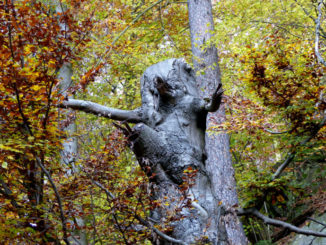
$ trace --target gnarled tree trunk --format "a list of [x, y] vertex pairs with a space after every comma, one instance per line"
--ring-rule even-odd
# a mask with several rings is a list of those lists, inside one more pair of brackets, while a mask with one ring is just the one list
[[[199, 241], [216, 241], [217, 225], [215, 217], [219, 215], [218, 203], [212, 192], [208, 174], [205, 167], [205, 133], [207, 112], [216, 110], [220, 102], [221, 94], [217, 90], [211, 102], [207, 103], [199, 97], [193, 70], [181, 60], [171, 59], [154, 65], [148, 68], [144, 74], [141, 81], [143, 123], [136, 125], [133, 130], [133, 135], [129, 138], [133, 143], [133, 149], [141, 166], [152, 179], [154, 183], [153, 192], [156, 199], [163, 203], [169, 203], [168, 207], [163, 205], [154, 212], [152, 218], [162, 224], [168, 213], [173, 213], [176, 219], [173, 223], [173, 237], [188, 243]], [[185, 169], [192, 169], [197, 171], [194, 182], [187, 191], [187, 196], [179, 189], [183, 182]], [[184, 205], [184, 199], [188, 200], [189, 205]], [[162, 240], [161, 244], [171, 244]]]
[[[155, 200], [162, 204], [152, 212], [151, 221], [164, 224], [168, 216], [174, 216], [170, 224], [173, 228], [172, 236], [180, 243], [188, 244], [196, 242], [214, 244], [221, 244], [226, 238], [225, 223], [219, 222], [221, 217], [228, 211], [219, 203], [220, 199], [216, 197], [205, 163], [207, 156], [205, 149], [206, 116], [208, 112], [216, 111], [220, 105], [222, 93], [219, 85], [208, 102], [200, 98], [196, 83], [194, 71], [182, 59], [170, 59], [154, 65], [148, 68], [143, 75], [141, 81], [142, 107], [132, 111], [125, 111], [105, 107], [94, 103], [70, 99], [62, 103], [64, 106], [118, 120], [127, 121], [138, 123], [129, 134], [129, 139], [131, 146], [141, 166], [150, 178], [153, 184], [152, 193]], [[184, 190], [185, 180], [184, 170], [196, 172], [191, 180], [193, 183]], [[171, 244], [170, 240], [161, 239], [159, 244]]]

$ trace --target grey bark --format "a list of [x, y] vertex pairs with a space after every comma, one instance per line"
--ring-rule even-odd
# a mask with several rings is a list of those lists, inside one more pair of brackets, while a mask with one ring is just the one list
[[[76, 123], [73, 121], [66, 126], [62, 129], [65, 133], [67, 137], [63, 143], [63, 149], [60, 153], [61, 157], [61, 162], [62, 166], [65, 166], [66, 175], [70, 176], [74, 174], [79, 172], [75, 164], [78, 152], [77, 138], [73, 135], [77, 132]], [[68, 94], [68, 90], [72, 84], [71, 76], [72, 78], [72, 68], [70, 63], [65, 63], [60, 69], [58, 75], [58, 79], [60, 83], [60, 94], [67, 98], [71, 99], [74, 97]], [[83, 245], [88, 244], [87, 239], [86, 232], [81, 230], [72, 230], [72, 235], [68, 239], [70, 244]], [[70, 221], [73, 224], [77, 227], [81, 227], [85, 226], [84, 221], [81, 217], [72, 217]], [[71, 113], [72, 112], [63, 112], [64, 118], [69, 118]]]
[[[151, 220], [163, 224], [168, 214], [172, 212], [175, 218], [171, 224], [173, 228], [172, 237], [188, 244], [197, 242], [202, 243], [219, 244], [217, 233], [223, 228], [215, 221], [227, 210], [220, 206], [212, 191], [209, 176], [205, 166], [206, 155], [205, 146], [206, 117], [208, 112], [217, 109], [221, 101], [222, 92], [217, 88], [209, 101], [200, 98], [196, 83], [194, 71], [182, 59], [170, 59], [151, 66], [146, 70], [141, 79], [141, 85], [142, 107], [133, 111], [125, 111], [109, 108], [92, 103], [69, 99], [65, 102], [61, 106], [106, 116], [110, 110], [110, 117], [118, 120], [139, 122], [128, 135], [131, 147], [143, 169], [148, 175], [152, 183], [152, 192], [153, 198], [169, 205], [163, 205], [152, 212]], [[197, 171], [193, 186], [192, 184], [185, 194], [181, 189], [185, 177], [184, 170], [190, 168]], [[161, 244], [173, 244], [163, 238], [157, 242]]]
[[[168, 207], [163, 206], [153, 211], [152, 218], [160, 223], [164, 223], [167, 213], [175, 212], [176, 219], [173, 223], [173, 237], [186, 243], [203, 242], [217, 243], [217, 224], [215, 219], [221, 211], [217, 201], [213, 195], [209, 178], [205, 165], [206, 154], [205, 149], [205, 140], [206, 118], [209, 109], [218, 107], [222, 93], [218, 89], [209, 103], [200, 98], [196, 85], [195, 75], [190, 66], [181, 60], [170, 59], [151, 66], [145, 72], [141, 80], [142, 110], [143, 123], [137, 124], [129, 138], [132, 143], [132, 148], [136, 155], [141, 166], [151, 179], [153, 183], [153, 197], [157, 200], [170, 203]], [[191, 205], [184, 205], [184, 193], [180, 190], [180, 186], [184, 181], [184, 170], [190, 168], [198, 171], [194, 181], [194, 185], [190, 186], [186, 198]], [[161, 239], [160, 244], [171, 244], [171, 242]]]
[[[61, 164], [62, 164], [68, 167], [66, 171], [68, 175], [72, 175], [74, 172], [78, 172], [75, 166], [75, 162], [77, 154], [77, 138], [72, 136], [76, 133], [76, 125], [74, 122], [70, 122], [63, 130], [67, 134], [67, 138], [63, 143], [63, 149], [60, 154], [61, 154]], [[68, 63], [67, 63], [63, 65], [59, 71], [58, 78], [60, 82], [60, 94], [61, 94], [66, 97], [67, 96], [72, 99], [74, 97], [68, 95], [67, 91], [71, 85], [72, 69], [70, 64]], [[65, 118], [69, 118], [71, 112], [65, 112], [64, 114]]]
[[[227, 244], [247, 244], [247, 240], [244, 234], [242, 226], [236, 214], [233, 210], [238, 204], [234, 174], [229, 147], [229, 136], [225, 133], [221, 132], [218, 134], [206, 134], [206, 149], [208, 158], [206, 162], [207, 169], [210, 174], [212, 182], [214, 196], [221, 201], [223, 206], [228, 212], [221, 216], [219, 224], [224, 227], [226, 234], [221, 234], [220, 242]], [[221, 76], [218, 63], [217, 49], [210, 42], [214, 28], [211, 0], [188, 0], [188, 8], [193, 58], [195, 70], [201, 74], [197, 76], [198, 86], [201, 93], [201, 97], [207, 97], [221, 82]], [[222, 105], [216, 113], [209, 113], [207, 120], [207, 129], [217, 123], [222, 123], [225, 119], [225, 113], [224, 108]], [[225, 238], [224, 242], [221, 241]]]
[[[78, 152], [78, 148], [77, 139], [74, 135], [77, 131], [76, 124], [73, 120], [62, 130], [66, 133], [67, 138], [63, 143], [63, 149], [60, 153], [61, 157], [61, 164], [67, 166], [66, 171], [66, 175], [71, 175], [79, 171], [75, 164]], [[67, 98], [73, 98], [73, 96], [68, 94], [68, 90], [72, 85], [72, 68], [70, 63], [64, 63], [59, 71], [58, 77], [60, 89], [60, 94]], [[68, 239], [70, 244], [77, 245], [88, 245], [86, 231], [75, 229], [71, 230], [71, 235]], [[73, 225], [73, 227], [84, 227], [85, 223], [82, 217], [72, 217], [70, 221]], [[63, 13], [65, 8], [64, 4], [60, 1], [55, 1], [54, 3], [56, 6], [56, 13]], [[60, 27], [62, 32], [65, 32], [69, 28], [66, 23], [60, 22]], [[69, 119], [71, 112], [65, 112], [65, 118]], [[76, 207], [80, 209], [82, 207]]]
[[63, 101], [61, 105], [59, 105], [60, 107], [65, 108], [69, 108], [80, 111], [83, 111], [87, 113], [93, 114], [97, 116], [105, 117], [111, 119], [120, 121], [124, 121], [132, 123], [137, 123], [142, 122], [142, 112], [138, 109], [131, 111], [112, 108], [107, 107], [93, 102], [80, 100], [72, 99], [69, 98], [69, 100]]

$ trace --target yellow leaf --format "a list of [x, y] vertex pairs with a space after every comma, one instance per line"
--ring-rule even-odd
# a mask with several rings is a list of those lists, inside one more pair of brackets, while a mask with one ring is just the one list
[[29, 136], [28, 139], [28, 141], [33, 141], [34, 139], [34, 137], [33, 136]]
[[285, 201], [284, 197], [282, 195], [278, 195], [277, 198], [278, 201], [282, 203], [283, 202]]
[[1, 166], [3, 167], [1, 168], [7, 169], [8, 165], [7, 162], [3, 162]]
[[41, 86], [37, 85], [34, 85], [30, 88], [35, 91], [36, 91], [40, 90]]

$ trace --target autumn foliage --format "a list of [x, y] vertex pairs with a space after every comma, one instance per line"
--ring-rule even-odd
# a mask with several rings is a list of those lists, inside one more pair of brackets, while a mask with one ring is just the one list
[[[131, 1], [127, 0], [101, 1], [52, 1], [0, 0], [0, 241], [6, 241], [10, 244], [59, 244], [85, 233], [88, 241], [97, 244], [149, 244], [156, 241], [157, 235], [147, 221], [149, 216], [157, 207], [167, 207], [166, 223], [154, 226], [169, 235], [173, 221], [183, 218], [180, 214], [182, 207], [189, 206], [188, 190], [195, 172], [187, 168], [185, 175], [189, 177], [181, 188], [180, 210], [169, 210], [169, 203], [154, 201], [152, 197], [154, 185], [138, 165], [128, 149], [128, 141], [119, 129], [107, 120], [84, 114], [68, 113], [56, 106], [69, 95], [122, 109], [131, 109], [140, 105], [139, 77], [148, 65], [173, 57], [184, 57], [190, 62], [190, 42], [185, 1]], [[227, 121], [208, 130], [213, 134], [225, 129], [229, 132], [241, 208], [255, 207], [272, 217], [292, 221], [309, 211], [325, 212], [325, 127], [322, 123], [325, 117], [325, 67], [318, 62], [314, 49], [312, 23], [301, 8], [312, 9], [314, 3], [298, 1], [302, 6], [265, 1], [264, 6], [252, 0], [246, 0], [235, 4], [234, 1], [222, 1], [213, 8], [217, 29], [213, 40], [220, 50], [220, 59], [223, 76], [224, 98]], [[279, 240], [278, 230], [268, 230], [262, 222], [249, 218], [242, 221], [251, 241], [258, 242], [253, 234], [258, 232], [261, 240]], [[78, 141], [78, 156], [75, 163], [78, 171], [72, 173], [71, 166], [63, 164], [60, 155], [64, 142], [73, 137]], [[73, 69], [72, 84], [63, 94], [59, 76], [61, 67], [69, 63]], [[280, 176], [274, 177], [277, 168], [292, 155], [291, 163]], [[63, 129], [75, 123], [78, 131], [69, 136]], [[265, 22], [270, 16], [270, 23]]]
[[[64, 165], [60, 159], [62, 144], [69, 136], [62, 130], [75, 120], [74, 114], [67, 115], [56, 107], [65, 98], [62, 93], [59, 76], [61, 67], [66, 64], [77, 65], [71, 86], [64, 94], [74, 94], [79, 90], [84, 90], [99, 74], [107, 69], [105, 61], [110, 65], [112, 74], [120, 73], [132, 81], [136, 80], [133, 71], [142, 69], [138, 65], [127, 71], [136, 62], [116, 57], [118, 51], [125, 56], [142, 49], [144, 44], [135, 42], [145, 37], [144, 31], [132, 34], [130, 40], [118, 35], [126, 29], [133, 18], [143, 14], [144, 7], [136, 5], [132, 7], [122, 1], [96, 3], [84, 1], [75, 1], [52, 3], [45, 1], [7, 1], [0, 1], [0, 67], [0, 154], [0, 240], [20, 244], [24, 241], [33, 244], [53, 244], [63, 240], [68, 244], [72, 233], [78, 238], [78, 231], [91, 234], [89, 240], [120, 244], [133, 244], [153, 238], [146, 226], [136, 231], [139, 237], [135, 237], [135, 227], [149, 215], [150, 210], [161, 204], [149, 205], [147, 177], [143, 174], [137, 165], [130, 166], [130, 153], [126, 153], [126, 141], [118, 130], [110, 128], [104, 131], [107, 136], [102, 137], [92, 149], [85, 145], [80, 151], [80, 156], [76, 165], [83, 165], [82, 171], [72, 176], [68, 166]], [[80, 124], [81, 130], [78, 135], [73, 135], [83, 140], [83, 130], [89, 130], [89, 126]], [[90, 50], [96, 54], [97, 58], [87, 55]], [[80, 226], [76, 220], [81, 219], [86, 221]], [[97, 43], [92, 37], [97, 34]], [[106, 11], [101, 11], [99, 6], [103, 7]], [[115, 87], [114, 83], [106, 88]], [[123, 12], [129, 14], [124, 17]]]
[[[54, 184], [65, 174], [59, 163], [59, 156], [63, 135], [59, 128], [58, 111], [55, 106], [62, 98], [58, 92], [59, 88], [58, 73], [63, 64], [77, 58], [76, 54], [87, 40], [82, 37], [92, 23], [82, 25], [73, 19], [70, 11], [56, 12], [54, 6], [47, 5], [37, 1], [0, 1], [1, 30], [0, 41], [0, 62], [1, 66], [0, 75], [1, 82], [0, 87], [0, 124], [1, 136], [0, 140], [1, 196], [1, 225], [0, 240], [8, 239], [17, 242], [28, 237], [31, 243], [37, 243], [56, 240], [58, 230], [63, 232], [62, 236], [66, 240], [68, 235], [65, 218], [65, 208]], [[65, 29], [61, 27], [65, 22]]]

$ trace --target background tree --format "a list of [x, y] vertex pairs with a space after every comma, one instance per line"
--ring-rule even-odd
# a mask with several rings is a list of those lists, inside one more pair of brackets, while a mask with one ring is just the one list
[[[235, 187], [234, 172], [230, 152], [228, 135], [225, 133], [214, 134], [214, 135], [206, 133], [205, 144], [206, 142], [206, 150], [208, 158], [205, 162], [207, 166], [207, 170], [211, 173], [211, 180], [215, 196], [227, 212], [223, 213], [219, 221], [224, 230], [225, 234], [220, 230], [221, 236], [224, 237], [226, 243], [243, 244], [247, 243], [242, 227], [235, 212], [231, 210], [238, 206], [238, 201]], [[208, 97], [221, 82], [221, 76], [218, 61], [217, 51], [214, 45], [211, 43], [214, 31], [214, 27], [211, 1], [194, 1], [190, 0], [188, 3], [189, 21], [193, 56], [195, 70], [197, 71], [197, 81], [202, 97]], [[221, 106], [217, 113], [208, 115], [206, 128], [209, 128], [216, 124], [224, 122], [225, 118], [225, 108]]]

